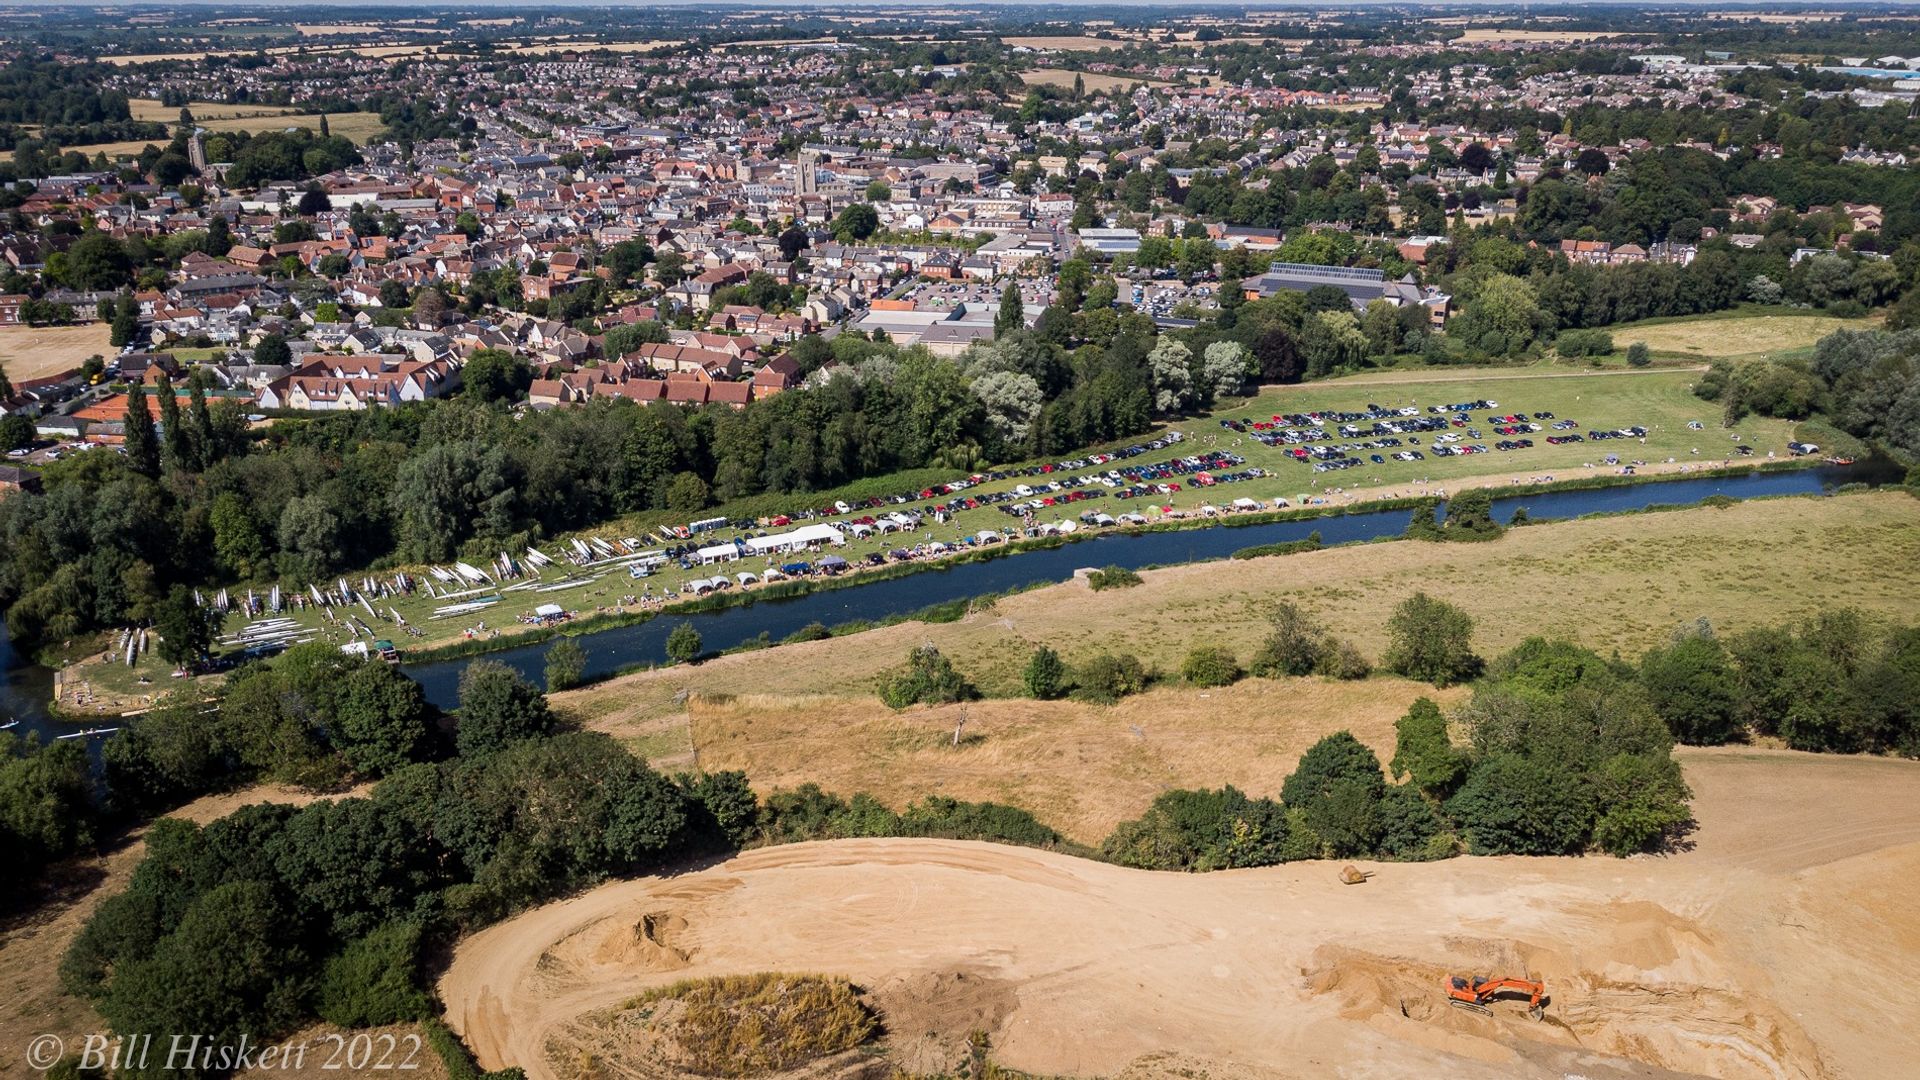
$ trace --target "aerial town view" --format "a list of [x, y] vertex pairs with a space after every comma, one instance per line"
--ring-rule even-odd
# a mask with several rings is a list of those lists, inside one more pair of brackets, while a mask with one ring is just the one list
[[0, 16], [0, 1079], [1302, 1080], [1452, 1076], [1548, 1080], [1902, 1080], [1920, 1075], [1920, 4], [922, 3], [767, 5], [5, 4]]

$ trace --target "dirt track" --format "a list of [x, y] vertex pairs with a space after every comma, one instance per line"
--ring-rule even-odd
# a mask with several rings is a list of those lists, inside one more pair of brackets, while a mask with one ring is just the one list
[[[1920, 902], [1910, 886], [1920, 878], [1920, 764], [1747, 751], [1687, 753], [1700, 827], [1693, 850], [1658, 859], [1462, 859], [1427, 865], [1384, 865], [1366, 886], [1341, 887], [1325, 862], [1198, 876], [1144, 873], [1022, 848], [935, 841], [848, 841], [758, 850], [697, 874], [615, 883], [491, 928], [462, 945], [440, 988], [452, 1022], [489, 1068], [521, 1064], [533, 1078], [569, 1076], [584, 1049], [621, 1075], [648, 1076], [647, 1068], [620, 1059], [621, 1035], [607, 1013], [640, 989], [682, 977], [776, 969], [844, 974], [870, 990], [888, 1025], [890, 1059], [911, 1069], [950, 1068], [967, 1030], [988, 1030], [1000, 1064], [1043, 1073], [1156, 1075], [1199, 1066], [1216, 1078], [1410, 1075], [1430, 1070], [1507, 1076], [1864, 1078], [1905, 1076], [1920, 1055]], [[1532, 1024], [1514, 1004], [1485, 1019], [1437, 1002], [1442, 973], [1532, 972], [1553, 994], [1547, 1024]]]

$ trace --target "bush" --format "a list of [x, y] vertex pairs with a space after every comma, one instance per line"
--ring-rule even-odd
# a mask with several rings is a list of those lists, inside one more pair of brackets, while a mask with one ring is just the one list
[[1399, 604], [1389, 621], [1390, 645], [1384, 666], [1395, 673], [1442, 687], [1475, 678], [1485, 664], [1471, 649], [1472, 619], [1464, 610], [1420, 592]]
[[1138, 658], [1130, 654], [1099, 654], [1077, 670], [1074, 680], [1077, 694], [1086, 700], [1103, 704], [1111, 704], [1124, 697], [1144, 691], [1148, 683], [1148, 674]]
[[792, 644], [827, 639], [832, 637], [831, 631], [822, 623], [816, 621], [808, 624], [793, 632], [782, 639], [782, 644]]
[[1255, 654], [1250, 665], [1251, 674], [1263, 678], [1298, 677], [1316, 673], [1339, 679], [1360, 679], [1370, 673], [1371, 666], [1352, 644], [1333, 636], [1293, 603], [1283, 601], [1276, 606], [1272, 632]]
[[1038, 700], [1052, 700], [1060, 697], [1067, 691], [1069, 682], [1067, 668], [1057, 652], [1044, 645], [1035, 649], [1023, 672], [1023, 685], [1028, 695]]
[[1593, 827], [1593, 844], [1602, 851], [1621, 856], [1659, 847], [1692, 819], [1686, 801], [1691, 795], [1681, 776], [1680, 765], [1669, 756], [1618, 755], [1608, 760], [1598, 772], [1595, 787], [1601, 812]]
[[421, 929], [417, 923], [394, 921], [351, 943], [325, 962], [315, 996], [315, 1011], [322, 1020], [346, 1028], [372, 1027], [420, 1019], [431, 1012], [431, 1002], [417, 982]]
[[1626, 351], [1626, 361], [1632, 368], [1643, 368], [1651, 365], [1651, 357], [1649, 347], [1643, 342], [1633, 342]]
[[1441, 535], [1444, 539], [1477, 541], [1497, 538], [1505, 531], [1492, 517], [1492, 493], [1484, 488], [1476, 488], [1460, 492], [1448, 501], [1446, 519]]
[[884, 678], [880, 688], [880, 697], [890, 708], [903, 709], [915, 704], [941, 704], [969, 700], [977, 696], [975, 689], [933, 645], [918, 646], [910, 652], [905, 667]]
[[1231, 652], [1222, 648], [1210, 646], [1202, 646], [1191, 650], [1183, 662], [1181, 672], [1183, 680], [1193, 686], [1206, 688], [1227, 686], [1237, 681], [1243, 675], [1236, 659]]
[[1396, 785], [1387, 787], [1373, 812], [1378, 829], [1377, 852], [1383, 856], [1410, 861], [1424, 861], [1452, 855], [1456, 845], [1444, 821], [1431, 803], [1411, 787]]
[[1098, 591], [1113, 588], [1126, 588], [1141, 585], [1143, 580], [1137, 573], [1117, 565], [1111, 565], [1102, 569], [1089, 572], [1087, 580], [1091, 590]]
[[1614, 351], [1614, 343], [1610, 333], [1601, 329], [1569, 330], [1560, 333], [1555, 342], [1556, 351], [1562, 356], [1568, 358], [1611, 355]]
[[1458, 784], [1466, 769], [1466, 755], [1452, 744], [1445, 718], [1437, 705], [1429, 698], [1421, 697], [1414, 702], [1407, 713], [1396, 722], [1396, 749], [1390, 763], [1393, 776], [1397, 779], [1404, 777], [1418, 789], [1438, 797], [1445, 797]]
[[1120, 824], [1102, 844], [1102, 855], [1119, 864], [1143, 869], [1198, 871], [1274, 864], [1286, 860], [1289, 831], [1286, 813], [1280, 805], [1268, 799], [1252, 799], [1230, 786], [1217, 790], [1176, 790], [1162, 793], [1139, 819]]
[[545, 678], [548, 692], [553, 693], [569, 689], [579, 685], [583, 677], [587, 661], [587, 654], [583, 647], [571, 638], [562, 638], [551, 646], [546, 654]]

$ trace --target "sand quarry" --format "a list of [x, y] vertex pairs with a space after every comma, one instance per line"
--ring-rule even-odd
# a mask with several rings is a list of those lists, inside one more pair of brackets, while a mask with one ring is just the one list
[[[953, 1069], [970, 1030], [988, 1031], [997, 1063], [1037, 1073], [1088, 1076], [1300, 1077], [1442, 1075], [1522, 1077], [1868, 1078], [1910, 1076], [1920, 1053], [1920, 763], [1740, 749], [1683, 753], [1699, 826], [1682, 852], [1629, 859], [1464, 858], [1436, 864], [1362, 864], [1378, 873], [1365, 885], [1341, 886], [1329, 862], [1199, 875], [1144, 873], [1042, 851], [957, 841], [853, 840], [764, 849], [682, 875], [614, 883], [490, 928], [462, 944], [440, 987], [450, 1020], [488, 1068], [522, 1065], [533, 1078], [573, 1078], [590, 1059], [601, 1076], [665, 1075], [625, 1001], [643, 989], [688, 977], [776, 970], [844, 975], [864, 989], [886, 1025], [882, 1056], [857, 1050], [807, 1070], [819, 1076]], [[1500, 1003], [1491, 1018], [1447, 1007], [1437, 988], [1445, 973], [1532, 974], [1550, 990], [1546, 1021], [1527, 1020], [1524, 1002]]]

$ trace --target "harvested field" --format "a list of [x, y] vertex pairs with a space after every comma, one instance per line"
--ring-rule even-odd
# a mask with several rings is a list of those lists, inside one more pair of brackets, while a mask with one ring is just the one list
[[1018, 36], [1001, 38], [1002, 43], [1014, 47], [1025, 47], [1030, 49], [1078, 52], [1095, 52], [1105, 49], [1122, 49], [1130, 43], [1118, 40], [1111, 40], [1088, 36], [1063, 35], [1059, 36]]
[[1609, 39], [1621, 36], [1617, 34], [1588, 32], [1527, 30], [1495, 28], [1473, 28], [1465, 31], [1462, 37], [1453, 40], [1469, 44], [1508, 43], [1570, 44]]
[[[778, 970], [831, 972], [863, 988], [889, 1033], [879, 1049], [887, 1065], [913, 1071], [952, 1068], [970, 1030], [986, 1031], [998, 1064], [1045, 1075], [1359, 1076], [1496, 1075], [1523, 1078], [1898, 1078], [1920, 1054], [1910, 1003], [1920, 997], [1920, 902], [1901, 884], [1920, 872], [1920, 763], [1748, 751], [1691, 751], [1682, 755], [1700, 824], [1695, 848], [1660, 858], [1462, 858], [1434, 864], [1378, 864], [1365, 886], [1343, 886], [1325, 861], [1196, 876], [1132, 871], [1048, 852], [955, 841], [853, 840], [754, 850], [716, 867], [667, 878], [614, 883], [491, 928], [463, 942], [439, 987], [449, 1018], [488, 1068], [521, 1065], [537, 1080], [570, 1076], [583, 1048], [608, 1048], [605, 1008], [677, 980]], [[1524, 1003], [1498, 1003], [1489, 1017], [1443, 1007], [1437, 983], [1447, 973], [1529, 974], [1548, 986], [1547, 1022], [1526, 1020]], [[610, 1053], [599, 1059], [617, 1076], [665, 1075]], [[1783, 837], [1809, 839], [1778, 859]]]
[[1610, 328], [1617, 353], [1635, 342], [1644, 342], [1654, 354], [1707, 359], [1758, 356], [1809, 348], [1821, 338], [1839, 330], [1874, 330], [1880, 321], [1872, 317], [1852, 319], [1810, 315], [1767, 315], [1736, 318], [1708, 318], [1628, 324]]
[[15, 383], [58, 374], [77, 369], [90, 355], [111, 355], [109, 324], [103, 322], [88, 325], [57, 327], [34, 327], [22, 325], [0, 327], [0, 366]]
[[[197, 122], [204, 125], [210, 121], [283, 116], [298, 112], [296, 108], [289, 106], [220, 103], [194, 101], [187, 105]], [[133, 99], [129, 102], [132, 119], [145, 122], [177, 123], [179, 115], [179, 107], [165, 105], [154, 99]]]
[[1087, 92], [1094, 93], [1143, 85], [1150, 86], [1164, 86], [1169, 84], [1162, 81], [1139, 76], [1086, 72], [1051, 68], [1020, 72], [1022, 80], [1031, 85], [1048, 85], [1071, 89], [1078, 77]]
[[[257, 133], [303, 127], [318, 132], [321, 115], [309, 113], [266, 113], [250, 116], [203, 119], [196, 110], [197, 125], [215, 132], [228, 131], [245, 131]], [[326, 117], [330, 132], [362, 144], [375, 137], [386, 129], [378, 113], [364, 112], [328, 113]], [[139, 154], [148, 144], [164, 144], [165, 140], [130, 140], [111, 143], [79, 145], [65, 148], [91, 154], [104, 152], [110, 157]]]

